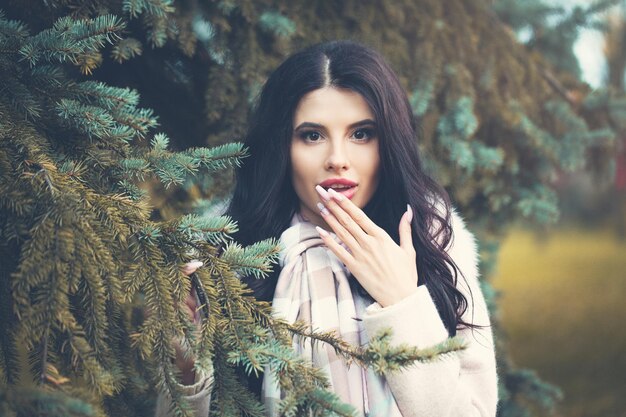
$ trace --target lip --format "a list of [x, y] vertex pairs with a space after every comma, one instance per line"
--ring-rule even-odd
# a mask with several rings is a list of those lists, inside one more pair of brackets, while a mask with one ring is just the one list
[[332, 178], [322, 181], [319, 185], [325, 188], [329, 188], [331, 185], [336, 184], [343, 185], [351, 187], [355, 187], [358, 184], [353, 181], [343, 178]]
[[354, 186], [354, 187], [342, 190], [336, 190], [337, 192], [341, 194], [347, 198], [351, 200], [355, 194], [357, 189], [358, 189], [358, 186]]
[[334, 179], [329, 179], [322, 182], [319, 185], [327, 189], [331, 187], [333, 184], [337, 184], [346, 186], [351, 187], [346, 189], [340, 190], [335, 190], [340, 194], [344, 195], [347, 199], [352, 199], [356, 192], [358, 188], [358, 184], [350, 180], [343, 178], [332, 178]]

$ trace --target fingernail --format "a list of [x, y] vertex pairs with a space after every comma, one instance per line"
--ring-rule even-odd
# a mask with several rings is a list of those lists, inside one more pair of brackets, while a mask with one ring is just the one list
[[407, 205], [407, 211], [408, 213], [407, 220], [410, 225], [411, 222], [413, 217], [413, 213], [412, 209], [408, 203]]
[[320, 235], [325, 237], [329, 236], [329, 233], [325, 230], [322, 228], [318, 226], [316, 226], [316, 229]]
[[329, 190], [328, 191], [330, 195], [338, 201], [342, 201], [344, 198], [344, 196], [334, 190], [335, 189], [329, 188]]
[[188, 263], [187, 262], [186, 267], [191, 268], [198, 268], [202, 266], [203, 264], [203, 262], [201, 261], [192, 261]]
[[318, 202], [317, 205], [318, 208], [323, 215], [329, 215], [329, 211], [327, 209], [322, 203]]
[[330, 201], [331, 198], [326, 190], [324, 190], [324, 188], [319, 185], [318, 184], [315, 188], [318, 193], [324, 200], [329, 201]]

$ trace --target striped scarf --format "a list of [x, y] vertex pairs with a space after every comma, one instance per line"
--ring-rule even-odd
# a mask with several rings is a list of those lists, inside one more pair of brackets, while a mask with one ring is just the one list
[[[303, 219], [298, 212], [292, 219], [290, 227], [283, 232], [280, 238], [283, 248], [280, 257], [281, 270], [274, 295], [272, 309], [275, 316], [289, 322], [302, 321], [309, 324], [311, 330], [334, 331], [343, 339], [353, 345], [360, 346], [368, 341], [361, 321], [368, 303], [349, 283], [349, 272], [343, 263], [323, 243], [313, 224]], [[336, 354], [331, 346], [320, 342], [313, 345], [307, 340], [301, 343], [294, 340], [293, 347], [303, 358], [308, 359], [314, 366], [324, 370], [330, 383], [330, 390], [339, 396], [341, 400], [354, 406], [358, 416], [379, 417], [401, 417], [394, 398], [384, 378], [355, 364], [347, 366], [344, 360]], [[277, 379], [269, 368], [264, 374], [263, 394], [268, 416], [274, 417], [280, 415], [278, 410], [281, 394]], [[338, 241], [336, 235], [330, 234]]]

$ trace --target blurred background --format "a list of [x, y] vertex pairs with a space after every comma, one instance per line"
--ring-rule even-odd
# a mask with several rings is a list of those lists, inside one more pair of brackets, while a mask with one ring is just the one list
[[[561, 216], [557, 222], [545, 228], [536, 228], [517, 225], [508, 232], [501, 242], [499, 263], [493, 276], [493, 285], [499, 292], [500, 313], [511, 356], [516, 365], [537, 370], [541, 378], [562, 388], [563, 400], [557, 412], [558, 416], [626, 416], [626, 333], [623, 322], [626, 312], [623, 296], [626, 292], [626, 155], [623, 140], [615, 155], [615, 175], [613, 181], [597, 182], [588, 171], [581, 170], [560, 176], [556, 182], [560, 200]], [[601, 14], [608, 26], [608, 32], [586, 27], [580, 29], [573, 48], [584, 81], [594, 90], [612, 85], [623, 90], [625, 45], [623, 4], [610, 8]], [[550, 4], [571, 10], [577, 6], [590, 5], [589, 1], [551, 1]], [[523, 41], [530, 27], [517, 33]]]
[[[45, 156], [62, 173], [79, 178], [107, 199], [115, 192], [147, 205], [156, 238], [160, 226], [190, 213], [209, 220], [228, 196], [233, 182], [232, 164], [227, 146], [205, 154], [206, 170], [185, 161], [186, 151], [238, 142], [244, 136], [248, 114], [267, 75], [290, 53], [313, 43], [334, 39], [359, 39], [382, 52], [399, 75], [421, 129], [418, 143], [427, 171], [443, 184], [481, 243], [483, 290], [489, 302], [497, 332], [500, 385], [500, 417], [560, 416], [577, 417], [626, 416], [626, 334], [623, 323], [626, 313], [626, 142], [626, 2], [622, 0], [292, 0], [49, 0], [43, 1], [3, 0], [0, 4], [0, 39], [11, 53], [0, 54], [0, 127], [19, 139], [37, 131], [37, 140], [51, 144]], [[0, 236], [12, 237], [9, 249], [0, 245], [4, 278], [15, 271], [32, 226], [22, 215], [19, 205], [1, 205]], [[70, 33], [79, 35], [99, 27], [108, 36], [92, 47], [65, 44]], [[105, 85], [134, 90], [115, 90], [129, 105], [119, 108]], [[8, 149], [15, 167], [29, 165], [14, 148]], [[110, 14], [119, 17], [116, 25], [111, 17], [88, 25], [84, 20]], [[0, 170], [0, 184], [13, 184], [8, 170]], [[37, 200], [25, 188], [14, 200]], [[8, 323], [13, 313], [8, 307], [0, 312]], [[139, 393], [147, 390], [128, 377]], [[11, 298], [8, 283], [0, 296]], [[13, 125], [26, 128], [15, 135]], [[103, 403], [95, 393], [92, 404]]]

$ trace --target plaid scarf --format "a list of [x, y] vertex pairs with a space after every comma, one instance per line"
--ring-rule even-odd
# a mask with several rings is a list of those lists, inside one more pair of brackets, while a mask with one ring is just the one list
[[[349, 272], [343, 263], [324, 244], [313, 224], [303, 219], [297, 212], [292, 219], [290, 227], [283, 232], [280, 238], [283, 248], [280, 257], [281, 272], [278, 279], [272, 305], [273, 315], [289, 322], [302, 321], [309, 324], [311, 330], [332, 331], [352, 345], [359, 346], [368, 341], [361, 319], [369, 302], [349, 283]], [[344, 402], [355, 406], [358, 416], [379, 417], [401, 417], [394, 398], [384, 378], [355, 364], [348, 366], [342, 358], [337, 355], [331, 346], [320, 342], [313, 345], [307, 340], [301, 343], [294, 340], [293, 347], [303, 358], [307, 359], [315, 366], [324, 370], [330, 383], [330, 389]], [[268, 416], [277, 416], [281, 394], [276, 378], [268, 368], [264, 374], [263, 394]], [[341, 244], [335, 234], [330, 234]]]

